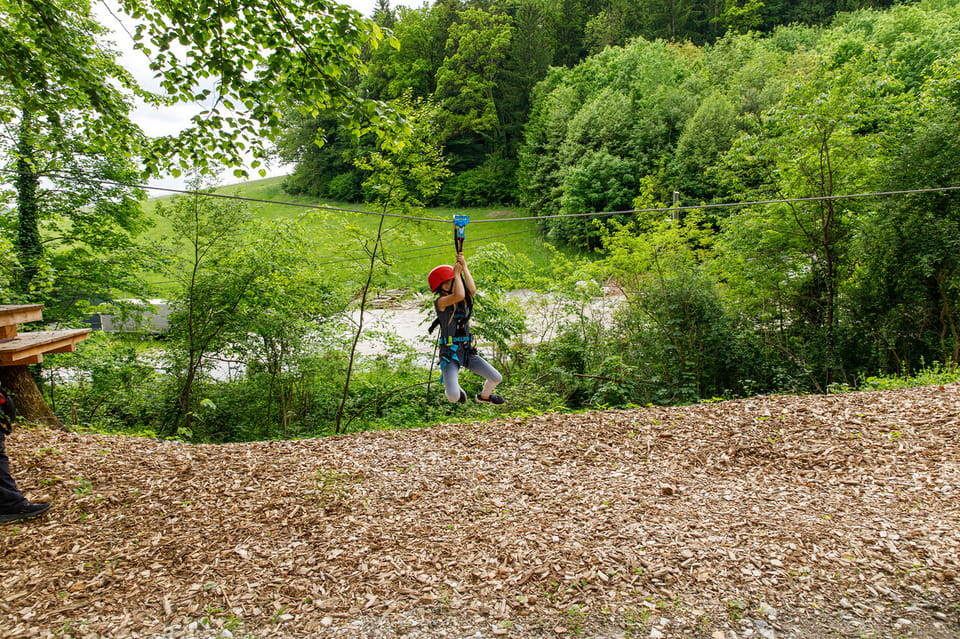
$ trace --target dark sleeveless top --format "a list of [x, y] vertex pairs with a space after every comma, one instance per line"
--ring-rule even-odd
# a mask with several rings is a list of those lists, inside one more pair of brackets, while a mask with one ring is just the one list
[[441, 368], [452, 362], [456, 362], [462, 366], [467, 366], [470, 355], [477, 352], [472, 346], [473, 338], [470, 333], [469, 322], [472, 311], [472, 298], [466, 290], [464, 299], [441, 310], [437, 306], [437, 301], [433, 304], [438, 317], [431, 327], [430, 332], [436, 327], [440, 328], [439, 346], [440, 352], [440, 364]]

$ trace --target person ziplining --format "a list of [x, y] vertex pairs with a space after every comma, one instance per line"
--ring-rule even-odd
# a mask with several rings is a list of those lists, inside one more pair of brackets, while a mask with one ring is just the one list
[[439, 326], [439, 361], [446, 398], [451, 402], [466, 403], [467, 395], [459, 383], [459, 372], [462, 367], [484, 378], [485, 382], [481, 391], [475, 398], [477, 402], [499, 405], [504, 404], [504, 398], [492, 392], [502, 380], [502, 375], [477, 352], [469, 323], [472, 312], [473, 300], [477, 289], [463, 254], [465, 227], [470, 218], [454, 215], [456, 258], [454, 266], [442, 265], [433, 268], [428, 274], [428, 284], [432, 292], [438, 296], [433, 302], [437, 317], [429, 329], [430, 334]]

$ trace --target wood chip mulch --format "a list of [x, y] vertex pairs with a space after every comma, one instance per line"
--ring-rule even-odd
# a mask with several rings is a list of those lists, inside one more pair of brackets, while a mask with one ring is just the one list
[[20, 429], [6, 441], [17, 484], [34, 500], [51, 499], [56, 505], [40, 520], [0, 526], [0, 637], [703, 637], [708, 639], [858, 637], [960, 638], [960, 384], [825, 396], [774, 396], [692, 406], [549, 415], [307, 440], [199, 446], [147, 439]]

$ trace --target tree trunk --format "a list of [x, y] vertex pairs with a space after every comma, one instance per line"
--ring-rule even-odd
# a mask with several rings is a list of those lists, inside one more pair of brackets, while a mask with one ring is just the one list
[[335, 418], [335, 433], [342, 434], [344, 411], [349, 394], [349, 387], [359, 341], [362, 333], [367, 296], [370, 288], [376, 265], [377, 254], [381, 246], [385, 216], [380, 216], [377, 234], [370, 257], [370, 262], [365, 283], [362, 289], [358, 324], [351, 347], [342, 396]]
[[46, 402], [27, 366], [26, 365], [0, 367], [0, 383], [13, 395], [18, 414], [18, 421], [41, 424], [62, 430], [68, 430], [54, 414]]
[[39, 227], [39, 203], [38, 199], [40, 182], [35, 163], [35, 150], [32, 143], [31, 133], [32, 119], [25, 109], [22, 113], [22, 120], [17, 142], [17, 151], [16, 172], [14, 180], [17, 193], [18, 220], [17, 225], [16, 247], [21, 269], [16, 283], [18, 292], [23, 296], [29, 293], [31, 284], [39, 269], [43, 253]]

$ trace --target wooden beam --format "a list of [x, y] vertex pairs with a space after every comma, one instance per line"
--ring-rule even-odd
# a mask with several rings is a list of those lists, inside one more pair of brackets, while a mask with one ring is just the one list
[[56, 331], [43, 331], [20, 334], [8, 341], [0, 343], [0, 366], [24, 365], [26, 360], [46, 353], [61, 352], [73, 352], [76, 343], [89, 337], [90, 329], [69, 329]]
[[0, 326], [14, 326], [15, 331], [18, 324], [29, 322], [42, 320], [42, 304], [33, 304], [31, 305], [0, 305]]
[[72, 342], [63, 346], [52, 350], [47, 350], [43, 352], [46, 354], [65, 353], [72, 352], [76, 352], [76, 343]]

